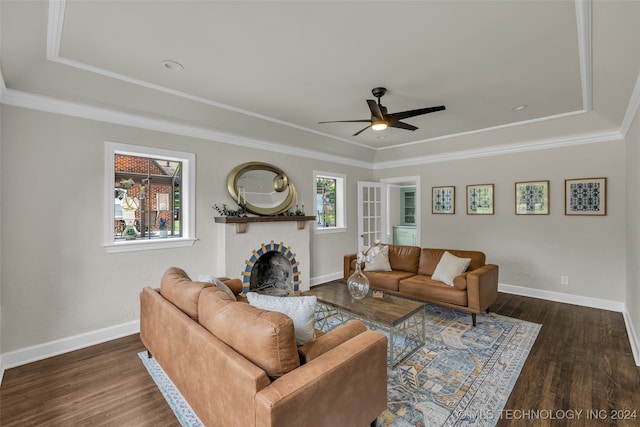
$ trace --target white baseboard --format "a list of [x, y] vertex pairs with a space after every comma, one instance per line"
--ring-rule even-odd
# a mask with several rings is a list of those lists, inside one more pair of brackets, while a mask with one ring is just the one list
[[505, 284], [500, 283], [498, 289], [500, 292], [531, 297], [558, 302], [571, 304], [612, 311], [623, 313], [623, 316], [634, 359], [636, 365], [640, 367], [640, 343], [629, 314], [626, 304], [622, 302], [582, 296], [529, 288]]
[[61, 339], [48, 342], [6, 353], [0, 355], [1, 364], [1, 373], [8, 369], [76, 350], [137, 333], [140, 331], [140, 324], [139, 320], [126, 323]]
[[[138, 333], [140, 328], [139, 320], [130, 322], [53, 341], [2, 354], [0, 354], [0, 383], [1, 385], [5, 370], [72, 351], [126, 336]], [[626, 327], [636, 365], [640, 366], [640, 342], [631, 321], [626, 305], [621, 302], [561, 293], [505, 284], [499, 284], [499, 291], [501, 292], [584, 306], [619, 312], [623, 313]], [[310, 286], [342, 278], [342, 272], [337, 272], [332, 274], [316, 277], [310, 279]]]
[[499, 292], [531, 297], [552, 301], [606, 310], [619, 312], [623, 312], [625, 308], [625, 304], [621, 302], [596, 298], [550, 291], [499, 283], [498, 288]]
[[310, 286], [312, 286], [323, 283], [343, 278], [343, 273], [341, 272], [337, 272], [335, 273], [334, 273], [322, 276], [318, 276], [310, 279]]
[[626, 303], [623, 313], [624, 320], [632, 351], [635, 362], [637, 366], [640, 366], [640, 341], [638, 340], [638, 336], [632, 323], [630, 315], [627, 308]]

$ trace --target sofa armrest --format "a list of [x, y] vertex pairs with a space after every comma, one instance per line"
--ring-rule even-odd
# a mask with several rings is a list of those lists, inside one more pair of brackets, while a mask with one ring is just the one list
[[305, 364], [361, 333], [367, 330], [363, 323], [358, 320], [352, 320], [343, 324], [310, 342], [297, 348], [301, 363]]
[[357, 260], [357, 254], [355, 253], [351, 253], [353, 254], [348, 254], [344, 255], [343, 264], [343, 277], [345, 281], [353, 274], [355, 270], [352, 268], [353, 262], [353, 261]]
[[498, 291], [498, 275], [499, 269], [497, 265], [493, 264], [488, 264], [467, 273], [467, 279], [468, 307], [481, 312], [485, 310], [497, 299]]
[[318, 427], [330, 425], [341, 426], [365, 426], [372, 422], [387, 407], [387, 339], [385, 335], [374, 331], [367, 330], [306, 364], [282, 376], [260, 391], [255, 395], [256, 419], [256, 426], [261, 427], [284, 426], [293, 426]]

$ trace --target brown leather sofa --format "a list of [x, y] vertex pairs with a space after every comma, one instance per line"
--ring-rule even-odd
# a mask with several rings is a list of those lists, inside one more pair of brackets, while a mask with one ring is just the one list
[[[331, 331], [300, 347], [296, 346], [293, 321], [284, 314], [259, 309], [231, 297], [223, 290], [209, 283], [191, 281], [182, 269], [171, 267], [162, 277], [160, 289], [144, 288], [141, 293], [140, 337], [150, 356], [154, 357], [206, 426], [318, 426], [358, 426], [375, 425], [376, 418], [387, 407], [387, 338], [382, 334], [367, 330], [360, 321], [352, 321]], [[239, 280], [224, 279], [236, 296], [243, 287]]]
[[[476, 315], [486, 310], [497, 299], [498, 277], [498, 266], [493, 264], [485, 264], [486, 258], [484, 252], [461, 250], [421, 248], [414, 246], [388, 245], [388, 258], [392, 271], [363, 271], [369, 280], [371, 287], [383, 291], [472, 313], [472, 323], [476, 326]], [[453, 287], [431, 278], [437, 265], [445, 251], [457, 257], [471, 259], [468, 270], [453, 279]], [[343, 272], [345, 282], [355, 270], [357, 254], [345, 254]]]

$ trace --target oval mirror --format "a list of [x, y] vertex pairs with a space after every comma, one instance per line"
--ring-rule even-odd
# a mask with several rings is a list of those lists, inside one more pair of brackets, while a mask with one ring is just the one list
[[286, 211], [294, 206], [296, 198], [296, 192], [293, 184], [282, 170], [272, 165], [259, 162], [248, 162], [238, 166], [230, 172], [227, 183], [230, 196], [240, 205], [244, 207], [247, 211], [259, 215], [275, 215]]

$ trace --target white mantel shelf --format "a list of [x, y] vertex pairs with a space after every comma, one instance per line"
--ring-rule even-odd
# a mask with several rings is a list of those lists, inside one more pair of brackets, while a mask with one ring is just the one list
[[236, 233], [245, 233], [247, 228], [247, 224], [254, 223], [297, 221], [297, 229], [304, 229], [307, 221], [316, 221], [316, 216], [260, 216], [250, 217], [224, 216], [222, 217], [215, 217], [214, 219], [216, 223], [231, 224], [235, 224], [236, 229]]

